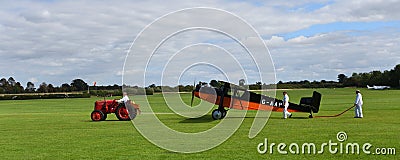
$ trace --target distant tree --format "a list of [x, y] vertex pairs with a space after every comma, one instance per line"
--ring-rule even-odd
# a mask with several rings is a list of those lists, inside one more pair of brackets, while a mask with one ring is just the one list
[[149, 88], [155, 88], [157, 86], [154, 84], [152, 84], [147, 87]]
[[119, 85], [115, 84], [112, 86], [114, 90], [121, 89], [121, 87]]
[[400, 87], [400, 64], [397, 65], [393, 68], [395, 69], [390, 70], [389, 75], [390, 79], [389, 81], [391, 86], [396, 87]]
[[339, 74], [338, 77], [338, 82], [340, 83], [344, 83], [344, 82], [347, 78], [348, 77], [344, 74]]
[[36, 88], [35, 87], [33, 83], [31, 82], [27, 82], [27, 86], [26, 87], [25, 92], [34, 92]]
[[240, 79], [239, 81], [239, 85], [242, 86], [246, 85], [245, 84], [245, 80], [244, 79]]
[[38, 87], [37, 91], [43, 93], [47, 93], [48, 91], [48, 87], [47, 89], [48, 85], [44, 82], [43, 82], [39, 85], [39, 89]]
[[47, 87], [48, 92], [53, 93], [51, 92], [55, 92], [55, 88], [52, 84], [48, 84]]
[[75, 91], [83, 91], [88, 89], [88, 84], [84, 81], [81, 79], [74, 79], [71, 84], [72, 90]]
[[13, 86], [17, 83], [16, 82], [13, 77], [9, 77], [8, 82], [11, 86]]
[[383, 78], [383, 75], [381, 71], [373, 71], [369, 73], [365, 80], [366, 80], [367, 84], [376, 85], [385, 85]]
[[23, 93], [24, 91], [24, 90], [20, 83], [15, 81], [13, 77], [9, 77], [7, 81], [5, 78], [3, 78], [0, 80], [0, 92], [3, 93], [12, 94], [19, 93]]
[[0, 93], [3, 93], [1, 94], [6, 93], [7, 93], [8, 81], [4, 78], [3, 77], [0, 81]]
[[320, 84], [319, 87], [325, 88], [325, 84], [328, 82], [325, 80], [321, 80], [319, 84]]
[[400, 76], [400, 64], [398, 64], [392, 70], [388, 71], [382, 71], [384, 72], [378, 71], [373, 71], [366, 73], [353, 73], [351, 77], [347, 78], [346, 77], [344, 83], [343, 81], [343, 86], [349, 86], [364, 87], [367, 85], [388, 85], [394, 87], [399, 87], [400, 85], [400, 80], [399, 82]]
[[13, 86], [12, 87], [12, 93], [23, 93], [24, 91], [24, 89], [20, 83], [21, 82], [15, 82], [17, 83]]
[[361, 73], [360, 74], [356, 73], [353, 73], [351, 77], [351, 86], [361, 86], [361, 80], [362, 82]]
[[60, 90], [60, 91], [65, 92], [70, 92], [71, 90], [71, 86], [69, 84], [65, 83], [61, 85]]
[[191, 85], [182, 86], [184, 85], [178, 85], [179, 92], [191, 92], [193, 90], [193, 86]]
[[4, 78], [3, 77], [0, 81], [0, 86], [8, 86], [8, 81]]

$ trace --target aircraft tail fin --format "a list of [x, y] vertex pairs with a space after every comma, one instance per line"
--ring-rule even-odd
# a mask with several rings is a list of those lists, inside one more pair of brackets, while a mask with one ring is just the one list
[[314, 113], [318, 113], [320, 107], [320, 103], [322, 98], [322, 96], [319, 92], [315, 91], [313, 93], [312, 99], [312, 103], [311, 105], [313, 106], [312, 110]]
[[300, 106], [301, 105], [309, 107], [310, 111], [312, 111], [314, 113], [318, 113], [320, 106], [320, 104], [322, 96], [319, 92], [315, 91], [314, 90], [312, 97], [305, 97], [301, 98], [300, 102]]

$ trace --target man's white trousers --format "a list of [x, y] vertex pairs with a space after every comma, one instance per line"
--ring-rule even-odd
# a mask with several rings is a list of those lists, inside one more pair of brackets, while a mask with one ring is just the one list
[[362, 110], [362, 105], [356, 105], [355, 108], [355, 117], [363, 117]]
[[285, 105], [283, 112], [283, 118], [285, 118], [286, 119], [289, 115], [290, 117], [291, 113], [287, 111], [288, 105]]

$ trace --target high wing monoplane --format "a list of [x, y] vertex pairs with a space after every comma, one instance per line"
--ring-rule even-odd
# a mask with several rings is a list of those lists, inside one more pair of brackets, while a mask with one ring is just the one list
[[375, 85], [371, 87], [372, 86], [367, 85], [367, 88], [370, 89], [379, 90], [390, 89], [390, 86], [375, 86]]
[[[221, 81], [212, 80], [209, 84], [205, 83], [201, 83], [197, 84], [195, 88], [192, 92], [192, 99], [191, 104], [192, 106], [194, 97], [196, 97], [219, 106], [217, 109], [213, 110], [212, 115], [212, 119], [222, 119], [225, 117], [228, 110], [226, 109], [251, 110], [261, 110], [283, 112], [283, 101], [275, 98], [257, 93], [250, 91], [244, 87], [227, 82]], [[311, 97], [302, 97], [299, 104], [289, 102], [288, 112], [303, 112], [310, 113], [310, 118], [313, 117], [312, 113], [318, 113], [320, 105], [321, 99], [321, 93], [314, 91]]]

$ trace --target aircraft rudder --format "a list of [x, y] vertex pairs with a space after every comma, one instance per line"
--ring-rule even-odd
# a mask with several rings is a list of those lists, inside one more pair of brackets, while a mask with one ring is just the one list
[[314, 113], [318, 113], [320, 106], [320, 104], [322, 97], [321, 93], [320, 93], [316, 91], [313, 92], [312, 100], [312, 104], [313, 108], [312, 110]]

